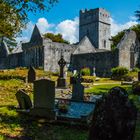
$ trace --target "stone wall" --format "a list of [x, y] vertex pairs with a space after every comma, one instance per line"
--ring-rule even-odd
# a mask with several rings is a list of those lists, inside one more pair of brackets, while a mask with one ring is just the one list
[[40, 33], [36, 25], [35, 25], [30, 41], [27, 43], [22, 43], [23, 57], [23, 64], [25, 67], [29, 67], [31, 65], [35, 67], [35, 68], [42, 67], [43, 67], [44, 61], [44, 51], [43, 42], [43, 38]]
[[72, 52], [73, 54], [74, 48], [76, 46], [62, 43], [60, 43], [50, 41], [44, 40], [43, 47], [44, 45], [44, 70], [47, 71], [57, 72], [59, 71], [59, 67], [58, 62], [60, 58], [61, 54], [61, 50], [64, 56], [65, 61], [68, 63], [70, 63], [70, 59]]
[[23, 65], [26, 67], [29, 67], [31, 65], [37, 68], [39, 67], [43, 67], [44, 61], [44, 54], [43, 56], [44, 52], [44, 47], [41, 45], [36, 45], [30, 46], [30, 45], [29, 43], [27, 48], [24, 48], [23, 46], [23, 59], [24, 57], [23, 61]]
[[81, 10], [80, 13], [80, 17], [79, 34], [79, 41], [85, 36], [87, 36], [90, 40], [93, 45], [94, 46], [98, 49], [103, 49], [110, 50], [110, 40], [109, 42], [110, 36], [110, 15], [106, 10], [101, 8], [96, 8], [98, 9], [85, 10]]
[[138, 64], [140, 60], [139, 61], [140, 48], [140, 44], [137, 38], [137, 36], [135, 32], [131, 30], [127, 30], [125, 34], [118, 45], [117, 46], [118, 50], [119, 48], [119, 66], [127, 67], [128, 69], [132, 69]]
[[111, 74], [111, 68], [118, 66], [118, 50], [115, 51], [111, 52], [111, 51], [91, 53], [87, 54], [81, 54], [73, 55], [72, 58], [72, 63], [71, 68], [72, 66], [73, 70], [78, 70], [78, 71], [83, 68], [86, 67], [90, 68], [92, 74], [94, 65], [96, 69], [96, 75], [99, 76], [105, 76], [103, 77], [110, 76]]
[[23, 58], [22, 53], [17, 53], [15, 54], [10, 54], [7, 59], [6, 64], [7, 62], [7, 68], [14, 68], [19, 67], [23, 67]]

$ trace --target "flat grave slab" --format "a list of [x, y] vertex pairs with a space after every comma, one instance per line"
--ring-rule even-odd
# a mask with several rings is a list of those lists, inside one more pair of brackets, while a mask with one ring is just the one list
[[[56, 109], [56, 115], [58, 119], [70, 120], [75, 121], [88, 121], [88, 120], [92, 114], [95, 108], [95, 103], [93, 102], [91, 102], [77, 101], [62, 99], [56, 99], [56, 106], [55, 111]], [[59, 106], [60, 102], [65, 102], [65, 103], [67, 106], [67, 110], [66, 112], [60, 111], [60, 110]]]

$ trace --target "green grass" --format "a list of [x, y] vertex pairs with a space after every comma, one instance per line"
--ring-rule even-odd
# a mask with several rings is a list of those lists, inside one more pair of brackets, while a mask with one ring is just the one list
[[140, 140], [140, 119], [139, 121], [137, 121], [136, 127], [135, 130], [136, 128], [134, 140]]
[[108, 92], [109, 90], [110, 89], [116, 86], [120, 86], [124, 88], [129, 91], [131, 88], [131, 86], [127, 85], [128, 86], [123, 86], [119, 84], [104, 84], [102, 85], [92, 85], [94, 86], [90, 88], [85, 90], [86, 93], [95, 94], [96, 95], [100, 94], [104, 94]]
[[[18, 104], [15, 95], [18, 89], [23, 88], [27, 91], [32, 98], [32, 88], [33, 88], [32, 84], [26, 84], [21, 80], [12, 79], [10, 80], [0, 80], [0, 100], [1, 98], [0, 105], [0, 140], [14, 140], [18, 138], [20, 139], [23, 137], [26, 139], [31, 138], [37, 140], [86, 140], [88, 136], [88, 130], [84, 130], [80, 128], [76, 127], [60, 125], [55, 124], [55, 125], [44, 122], [44, 123], [40, 122], [33, 118], [28, 116], [29, 115], [21, 114], [17, 113], [15, 108]], [[119, 86], [119, 84], [115, 84], [111, 85], [108, 81], [108, 84], [104, 85], [91, 85], [94, 86], [89, 89], [85, 89], [86, 93], [91, 93], [98, 94], [107, 93], [109, 89], [115, 86]], [[139, 108], [140, 104], [138, 101], [138, 97], [130, 94], [130, 99], [133, 99]], [[121, 86], [125, 88], [130, 92], [131, 90], [131, 86]]]
[[27, 115], [17, 113], [15, 108], [18, 104], [15, 95], [18, 89], [24, 88], [30, 95], [32, 98], [32, 88], [33, 88], [31, 84], [26, 84], [21, 80], [12, 79], [10, 80], [0, 80], [0, 100], [1, 98], [0, 105], [0, 140], [14, 140], [18, 138], [21, 139], [22, 137], [35, 139], [38, 140], [83, 140], [87, 139], [88, 133], [88, 131], [75, 128], [68, 127], [56, 125], [52, 125], [47, 123], [41, 123], [36, 120], [33, 119], [35, 118], [30, 117]]

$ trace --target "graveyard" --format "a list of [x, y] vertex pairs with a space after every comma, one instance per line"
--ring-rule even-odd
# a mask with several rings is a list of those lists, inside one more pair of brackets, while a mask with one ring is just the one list
[[[72, 89], [71, 83], [76, 81], [70, 80], [71, 74], [68, 75], [66, 79], [67, 87], [65, 88], [58, 88], [57, 81], [59, 77], [56, 73], [45, 72], [42, 70], [35, 70], [36, 74], [36, 79], [34, 83], [30, 83], [33, 79], [29, 77], [29, 69], [24, 68], [16, 68], [18, 69], [0, 71], [0, 96], [1, 100], [0, 105], [0, 140], [13, 140], [18, 139], [23, 140], [34, 139], [41, 140], [39, 139], [50, 140], [83, 140], [88, 139], [89, 135], [90, 125], [88, 125], [93, 117], [85, 116], [92, 112], [95, 108], [95, 102], [103, 96], [108, 93], [109, 90], [114, 87], [119, 86], [126, 90], [128, 94], [129, 99], [133, 100], [133, 101], [139, 111], [140, 108], [139, 96], [132, 94], [132, 85], [126, 84], [121, 84], [121, 81], [117, 80], [113, 80], [109, 78], [99, 78], [93, 82], [89, 83], [85, 83], [84, 80], [78, 78], [78, 88], [80, 85], [80, 93], [83, 92], [82, 88], [85, 88], [83, 95], [77, 96], [77, 94], [72, 94], [77, 87]], [[27, 103], [30, 105], [23, 109], [20, 107], [16, 94], [20, 93], [20, 91], [26, 94], [30, 98], [32, 103]], [[139, 133], [140, 127], [140, 123], [139, 119], [136, 123], [135, 140], [139, 140], [140, 136]], [[50, 88], [43, 91], [44, 86], [49, 84]], [[50, 109], [54, 107], [56, 112], [56, 117]], [[46, 99], [46, 94], [41, 94], [44, 93], [52, 93]], [[34, 108], [31, 108], [30, 113], [28, 109], [30, 108], [34, 102]], [[28, 104], [21, 104], [22, 107]], [[89, 76], [87, 77], [93, 78], [93, 76]], [[48, 112], [43, 111], [47, 109]], [[62, 73], [61, 77], [63, 77]], [[35, 91], [36, 95], [34, 93]], [[54, 103], [55, 107], [53, 105]]]
[[134, 2], [129, 1], [119, 3], [115, 0], [103, 2], [91, 1], [86, 2], [81, 0], [80, 1], [38, 0], [0, 0], [0, 140], [140, 140], [140, 9], [136, 9], [138, 0]]

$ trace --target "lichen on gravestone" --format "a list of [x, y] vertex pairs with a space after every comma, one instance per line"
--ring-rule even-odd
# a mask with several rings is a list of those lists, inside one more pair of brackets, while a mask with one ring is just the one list
[[125, 89], [124, 89], [120, 87], [115, 87], [111, 89], [108, 94], [104, 96], [101, 100], [97, 102], [95, 110], [93, 116], [92, 125], [90, 129], [89, 138], [88, 140], [133, 140], [134, 133], [135, 129], [136, 119], [137, 111], [133, 103], [128, 99], [128, 95]]

